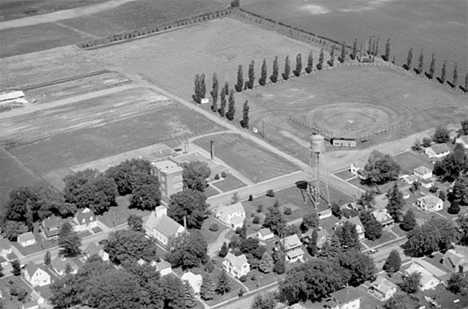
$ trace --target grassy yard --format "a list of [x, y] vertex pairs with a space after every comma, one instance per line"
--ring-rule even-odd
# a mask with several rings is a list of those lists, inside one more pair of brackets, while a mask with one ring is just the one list
[[213, 186], [214, 186], [224, 192], [226, 192], [238, 189], [244, 187], [245, 185], [243, 182], [231, 174], [227, 174], [225, 178], [219, 181], [209, 184]]
[[221, 193], [217, 191], [217, 190], [213, 188], [211, 184], [205, 189], [205, 193], [204, 191], [206, 197], [209, 197], [214, 196], [219, 194]]
[[117, 206], [110, 208], [107, 212], [103, 214], [98, 216], [99, 220], [103, 223], [110, 228], [126, 223], [129, 215], [134, 214], [143, 217], [150, 215], [150, 211], [144, 211], [136, 209], [129, 209], [130, 202], [129, 200], [131, 196], [127, 195], [128, 196], [120, 196], [116, 198]]
[[[208, 243], [215, 241], [222, 232], [228, 228], [221, 223], [210, 216], [204, 221], [200, 231]], [[217, 231], [212, 231], [209, 229], [212, 224], [217, 224], [219, 228]]]
[[31, 245], [24, 247], [19, 244], [16, 242], [11, 242], [11, 244], [17, 248], [24, 256], [28, 255], [54, 247], [58, 245], [58, 241], [57, 239], [53, 240], [45, 240], [40, 234], [36, 233], [34, 235], [36, 240], [36, 244]]
[[400, 237], [406, 236], [407, 232], [403, 231], [400, 227], [399, 224], [393, 224], [395, 225], [391, 228], [393, 232], [397, 234]]
[[334, 174], [336, 176], [341, 179], [346, 180], [351, 179], [349, 178], [357, 177], [357, 176], [353, 174], [348, 170], [344, 170]]
[[[32, 289], [19, 277], [14, 276], [5, 277], [0, 279], [0, 288], [3, 292], [3, 297], [2, 297], [5, 302], [5, 308], [22, 308], [22, 304], [27, 303], [31, 298]], [[28, 294], [23, 302], [18, 301], [17, 297], [13, 296], [10, 296], [8, 287], [11, 285], [10, 282], [19, 287], [27, 291]]]
[[392, 240], [396, 239], [395, 235], [394, 235], [388, 231], [384, 230], [383, 229], [382, 236], [378, 239], [373, 241], [367, 240], [369, 239], [364, 239], [363, 242], [365, 244], [369, 247], [371, 248], [375, 247]]
[[266, 274], [256, 269], [254, 269], [249, 272], [247, 280], [243, 282], [251, 291], [263, 286], [276, 282], [280, 280], [285, 276], [283, 275], [279, 275], [275, 273], [272, 271]]
[[393, 156], [394, 161], [399, 164], [402, 169], [402, 174], [413, 174], [414, 169], [420, 166], [424, 166], [432, 169], [433, 165], [430, 159], [426, 156], [420, 153], [412, 151], [409, 151]]

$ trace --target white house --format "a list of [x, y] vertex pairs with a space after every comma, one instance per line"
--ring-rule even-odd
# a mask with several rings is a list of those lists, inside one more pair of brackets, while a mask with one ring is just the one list
[[220, 220], [225, 223], [234, 230], [238, 228], [242, 228], [246, 215], [245, 210], [242, 204], [239, 202], [234, 204], [221, 206], [215, 210], [215, 216]]
[[332, 212], [330, 208], [328, 208], [319, 212], [318, 213], [319, 220], [324, 220], [322, 219], [330, 218], [332, 216]]
[[99, 244], [97, 245], [94, 243], [90, 243], [83, 251], [83, 258], [86, 260], [91, 256], [95, 254], [96, 254], [101, 257], [102, 260], [104, 261], [108, 261], [109, 259], [109, 254], [105, 251], [104, 250], [103, 246]]
[[159, 272], [161, 277], [172, 273], [172, 269], [171, 264], [166, 261], [162, 260], [156, 264], [156, 268]]
[[433, 175], [432, 171], [431, 169], [426, 167], [427, 166], [419, 166], [413, 170], [414, 175], [421, 179], [431, 179]]
[[421, 274], [420, 287], [421, 291], [429, 290], [430, 289], [435, 289], [435, 287], [441, 283], [441, 280], [437, 278], [430, 272], [418, 264], [413, 262], [404, 272], [404, 274], [408, 276], [409, 275], [415, 272], [419, 272]]
[[286, 260], [291, 263], [298, 262], [304, 262], [304, 256], [305, 252], [302, 249], [302, 243], [299, 238], [296, 234], [291, 235], [280, 240], [281, 245], [282, 243], [284, 253], [286, 253]]
[[403, 176], [398, 177], [406, 183], [411, 185], [412, 184], [417, 181], [419, 180], [418, 176], [414, 175], [401, 175]]
[[363, 169], [367, 162], [367, 158], [365, 159], [363, 158], [351, 163], [349, 170], [353, 175], [360, 176], [359, 172]]
[[66, 274], [65, 272], [68, 264], [70, 265], [71, 269], [70, 273], [72, 274], [76, 274], [78, 270], [78, 267], [75, 262], [74, 262], [70, 259], [64, 258], [66, 257], [61, 257], [57, 256], [56, 258], [52, 260], [51, 264], [51, 268], [56, 272], [58, 276], [65, 276]]
[[198, 296], [200, 292], [200, 290], [202, 283], [202, 276], [199, 274], [197, 275], [191, 272], [187, 272], [183, 274], [181, 278], [182, 281], [187, 281], [193, 289], [196, 295]]
[[434, 196], [434, 195], [430, 193], [426, 195], [421, 197], [417, 200], [416, 204], [420, 209], [428, 212], [439, 211], [443, 209], [443, 201], [438, 197]]
[[21, 246], [25, 247], [31, 245], [36, 244], [36, 240], [35, 237], [32, 232], [28, 232], [26, 233], [20, 234], [17, 239], [17, 241]]
[[88, 208], [84, 208], [83, 210], [77, 212], [75, 216], [71, 222], [73, 229], [73, 230], [78, 232], [81, 231], [90, 230], [93, 228], [97, 227], [98, 225], [97, 219], [93, 212]]
[[330, 294], [330, 299], [324, 304], [324, 308], [333, 309], [360, 309], [360, 303], [361, 295], [355, 288], [351, 287], [346, 287], [346, 288], [336, 291]]
[[272, 231], [268, 228], [261, 228], [257, 233], [257, 235], [258, 239], [264, 241], [274, 238], [274, 235]]
[[250, 265], [245, 255], [246, 254], [239, 255], [241, 256], [236, 256], [230, 252], [226, 255], [226, 256], [222, 264], [224, 269], [235, 278], [239, 278], [243, 276], [248, 274], [250, 270]]
[[10, 243], [9, 240], [8, 240], [4, 238], [0, 238], [0, 256], [4, 257], [6, 259], [8, 255], [12, 253], [12, 248]]
[[50, 284], [51, 282], [51, 278], [48, 272], [40, 265], [34, 264], [33, 262], [29, 262], [26, 268], [24, 275], [25, 279], [34, 287], [39, 286], [45, 286]]
[[468, 149], [468, 135], [463, 135], [456, 139], [456, 143], [458, 143], [462, 144], [465, 149]]
[[441, 158], [449, 154], [450, 152], [450, 148], [444, 143], [440, 143], [442, 144], [437, 144], [431, 145], [431, 146], [424, 149], [426, 155], [430, 158]]
[[364, 228], [362, 223], [359, 217], [357, 215], [356, 217], [348, 218], [350, 219], [343, 217], [340, 219], [341, 220], [334, 225], [339, 226], [340, 226], [344, 224], [344, 222], [348, 221], [356, 226], [356, 231], [358, 235], [359, 240], [365, 239], [364, 238]]
[[369, 292], [381, 301], [385, 301], [392, 297], [396, 292], [397, 288], [396, 284], [387, 279], [383, 276], [382, 275], [378, 275], [376, 280], [373, 282], [369, 288]]
[[144, 227], [147, 235], [154, 238], [158, 241], [164, 246], [167, 246], [171, 238], [174, 238], [186, 232], [185, 228], [167, 215], [167, 211], [166, 207], [162, 206], [158, 206], [149, 216], [144, 223]]
[[376, 220], [380, 223], [381, 223], [383, 227], [392, 226], [394, 222], [393, 218], [389, 215], [387, 209], [378, 209], [380, 210], [376, 210], [371, 213]]

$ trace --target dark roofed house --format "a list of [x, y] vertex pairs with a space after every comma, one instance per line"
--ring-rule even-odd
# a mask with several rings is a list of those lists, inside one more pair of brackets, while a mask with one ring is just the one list
[[88, 208], [85, 208], [77, 212], [71, 223], [73, 227], [73, 230], [78, 232], [79, 231], [91, 230], [93, 228], [97, 227], [98, 225], [97, 219], [94, 213]]
[[468, 257], [466, 256], [461, 252], [459, 252], [455, 249], [449, 249], [443, 256], [441, 261], [444, 266], [454, 272], [467, 272], [468, 270]]
[[431, 158], [441, 158], [449, 154], [451, 150], [450, 149], [445, 143], [441, 143], [439, 144], [435, 144], [429, 147], [425, 148], [425, 152], [428, 157]]
[[158, 206], [149, 216], [144, 223], [144, 227], [147, 235], [154, 238], [164, 246], [168, 245], [170, 239], [178, 236], [182, 234], [187, 232], [185, 228], [167, 215], [167, 211], [166, 207], [162, 206]]
[[69, 264], [71, 268], [71, 272], [69, 273], [76, 274], [78, 270], [78, 267], [75, 262], [74, 262], [70, 259], [69, 259], [62, 257], [57, 256], [56, 258], [52, 260], [51, 265], [52, 269], [60, 276], [64, 276], [65, 275], [66, 265]]
[[66, 222], [70, 221], [68, 220], [62, 219], [56, 216], [51, 216], [51, 217], [44, 219], [41, 223], [42, 229], [44, 234], [47, 239], [54, 239], [58, 238], [58, 235], [60, 231], [61, 226]]

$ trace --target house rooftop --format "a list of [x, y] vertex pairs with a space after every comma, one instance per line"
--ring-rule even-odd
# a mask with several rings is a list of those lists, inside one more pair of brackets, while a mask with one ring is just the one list
[[169, 262], [162, 260], [160, 261], [162, 262], [158, 262], [157, 265], [157, 269], [160, 271], [165, 269], [169, 269], [171, 268], [171, 264]]
[[396, 288], [397, 287], [396, 284], [387, 279], [381, 275], [379, 275], [375, 281], [375, 282], [372, 283], [372, 287], [377, 290], [382, 292], [386, 294], [388, 292]]
[[424, 285], [431, 281], [431, 280], [435, 278], [438, 279], [431, 272], [419, 264], [420, 263], [413, 262], [408, 268], [403, 271], [408, 275], [409, 275], [415, 272], [419, 272], [421, 275], [421, 280], [419, 284]]
[[48, 272], [41, 266], [43, 265], [35, 264], [31, 261], [27, 264], [26, 269], [26, 271], [29, 275], [30, 277], [34, 275], [38, 269], [40, 269], [44, 272], [48, 274]]
[[434, 206], [439, 202], [442, 200], [438, 197], [434, 196], [434, 195], [429, 193], [429, 194], [423, 196], [417, 199], [421, 201], [422, 201], [429, 206]]
[[103, 251], [103, 246], [99, 244], [94, 243], [90, 243], [83, 251], [88, 253], [89, 255], [90, 256], [96, 254], [98, 254], [102, 249]]
[[302, 249], [301, 247], [296, 247], [296, 248], [286, 253], [287, 255], [290, 259], [294, 259], [300, 256], [303, 256], [305, 253]]
[[236, 268], [241, 269], [244, 264], [247, 263], [248, 263], [248, 261], [245, 254], [239, 255], [241, 256], [236, 256], [230, 252], [226, 255], [225, 259], [234, 267], [238, 267]]
[[280, 240], [283, 245], [285, 250], [288, 250], [296, 247], [300, 247], [302, 244], [302, 243], [299, 238], [296, 234], [294, 234]]
[[187, 281], [193, 286], [197, 284], [197, 283], [202, 281], [202, 275], [199, 274], [197, 275], [189, 271], [189, 272], [184, 273], [181, 277], [182, 282], [183, 281], [185, 280]]
[[440, 144], [435, 144], [430, 147], [433, 149], [433, 150], [437, 155], [442, 154], [448, 152], [450, 152], [450, 148], [444, 143], [438, 143]]
[[389, 215], [387, 210], [385, 209], [379, 209], [381, 210], [376, 210], [372, 212], [372, 214], [377, 221], [384, 224], [385, 223], [387, 223], [393, 221], [393, 218]]
[[74, 270], [78, 269], [78, 267], [75, 262], [70, 259], [62, 258], [58, 256], [56, 258], [52, 260], [51, 265], [54, 269], [60, 272], [63, 271], [65, 271], [66, 267], [67, 263], [68, 264], [71, 266], [72, 270]]
[[150, 215], [145, 221], [144, 226], [150, 229], [155, 229], [165, 236], [169, 238], [175, 236], [180, 227], [182, 227], [180, 224], [168, 216], [164, 214], [157, 218], [155, 210]]
[[17, 239], [17, 242], [20, 243], [28, 241], [35, 239], [35, 237], [33, 233], [31, 232], [25, 232], [27, 233], [20, 234]]
[[430, 173], [432, 173], [432, 169], [429, 168], [425, 166], [420, 166], [416, 168], [413, 171], [419, 174], [424, 175]]
[[220, 206], [217, 210], [218, 213], [221, 213], [225, 215], [233, 214], [238, 212], [242, 213], [246, 211], [245, 210], [241, 202], [236, 203], [231, 205], [228, 205]]
[[330, 294], [331, 297], [340, 304], [345, 304], [360, 298], [362, 297], [360, 293], [354, 288], [350, 287], [345, 288], [337, 291]]
[[273, 232], [268, 228], [263, 228], [259, 231], [262, 236], [267, 236], [273, 234]]
[[96, 218], [94, 214], [89, 208], [86, 208], [82, 210], [77, 212], [75, 216], [75, 217], [80, 225], [83, 224], [88, 224], [91, 222], [96, 221]]

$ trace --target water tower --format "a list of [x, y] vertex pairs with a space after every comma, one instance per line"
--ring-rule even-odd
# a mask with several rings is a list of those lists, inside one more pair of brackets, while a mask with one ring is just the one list
[[330, 202], [328, 180], [328, 174], [324, 163], [325, 155], [325, 138], [320, 135], [312, 135], [310, 139], [310, 163], [312, 180], [309, 183], [309, 194], [314, 204], [314, 207], [317, 208], [321, 201], [325, 201], [328, 205]]

